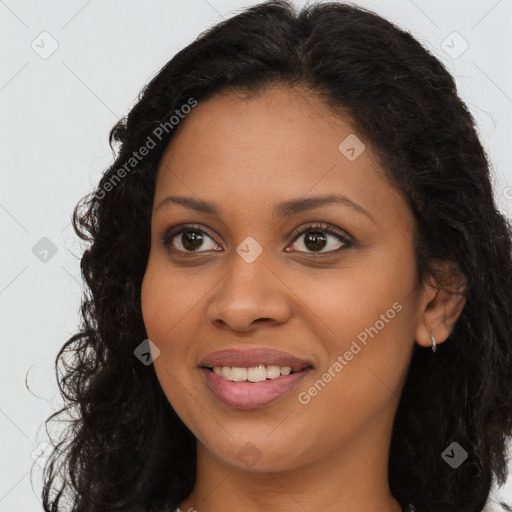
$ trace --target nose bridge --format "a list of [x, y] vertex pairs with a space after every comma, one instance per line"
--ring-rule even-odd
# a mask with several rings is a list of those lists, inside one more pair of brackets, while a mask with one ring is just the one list
[[236, 253], [233, 253], [230, 263], [230, 269], [225, 278], [220, 285], [221, 289], [220, 293], [223, 298], [228, 300], [232, 299], [237, 303], [241, 305], [245, 303], [254, 305], [258, 304], [269, 291], [267, 287], [272, 286], [269, 282], [269, 274], [272, 275], [267, 265], [267, 259], [262, 250], [258, 251], [251, 241], [243, 241], [236, 249]]
[[284, 321], [289, 312], [288, 302], [284, 294], [282, 285], [268, 266], [268, 260], [261, 246], [257, 247], [254, 240], [245, 239], [237, 248], [230, 263], [230, 269], [221, 281], [218, 291], [213, 298], [208, 309], [208, 314], [212, 322], [222, 322], [237, 330], [246, 330], [255, 320], [266, 319], [280, 322]]

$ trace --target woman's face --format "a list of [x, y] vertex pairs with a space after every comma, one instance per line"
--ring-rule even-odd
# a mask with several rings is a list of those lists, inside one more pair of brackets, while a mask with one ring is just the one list
[[[373, 159], [369, 144], [356, 138], [350, 126], [333, 117], [318, 98], [288, 89], [274, 88], [253, 99], [245, 101], [235, 93], [223, 93], [199, 104], [187, 115], [165, 153], [157, 177], [151, 228], [151, 250], [142, 288], [142, 310], [148, 337], [161, 351], [154, 361], [157, 377], [170, 403], [198, 440], [200, 453], [225, 465], [253, 471], [286, 470], [351, 451], [364, 455], [387, 443], [426, 298], [416, 285], [412, 216], [401, 196], [384, 180]], [[275, 369], [288, 366], [288, 357], [298, 358], [297, 373], [288, 375]], [[177, 225], [186, 229], [163, 242], [167, 230]], [[194, 202], [210, 202], [216, 212], [193, 208]], [[213, 352], [234, 350], [214, 361], [205, 361]], [[189, 204], [166, 200], [170, 195], [190, 198]], [[315, 199], [335, 195], [341, 200], [326, 202]], [[213, 372], [202, 365], [227, 367]], [[282, 360], [273, 351], [286, 352]], [[252, 348], [267, 351], [247, 354]], [[242, 382], [246, 374], [255, 382]]]

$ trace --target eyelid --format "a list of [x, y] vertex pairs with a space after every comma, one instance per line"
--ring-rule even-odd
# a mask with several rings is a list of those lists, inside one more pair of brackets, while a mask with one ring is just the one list
[[332, 225], [328, 223], [315, 221], [310, 223], [304, 224], [296, 228], [289, 236], [292, 236], [294, 241], [300, 236], [310, 231], [319, 230], [323, 231], [338, 237], [344, 242], [355, 243], [354, 238], [345, 231]]

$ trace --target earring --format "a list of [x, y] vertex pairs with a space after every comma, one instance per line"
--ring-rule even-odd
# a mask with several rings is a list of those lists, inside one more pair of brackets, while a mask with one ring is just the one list
[[430, 334], [432, 342], [432, 351], [435, 352], [436, 350], [436, 342], [435, 338], [434, 333], [431, 329], [430, 331]]

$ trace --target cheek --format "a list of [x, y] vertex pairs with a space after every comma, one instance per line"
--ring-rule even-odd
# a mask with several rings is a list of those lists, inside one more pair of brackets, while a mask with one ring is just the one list
[[187, 293], [191, 286], [190, 281], [186, 283], [184, 279], [180, 278], [180, 273], [171, 270], [164, 256], [152, 253], [142, 282], [141, 293], [141, 304], [142, 314], [148, 337], [157, 342], [162, 350], [174, 336], [183, 321], [179, 321], [193, 306], [193, 292]]
[[[161, 387], [169, 402], [180, 416], [188, 417], [186, 400], [183, 399], [183, 385], [186, 389], [189, 375], [185, 369], [186, 347], [180, 343], [181, 336], [179, 332], [180, 324], [179, 320], [183, 315], [183, 301], [178, 301], [175, 294], [176, 284], [175, 280], [163, 278], [165, 270], [150, 259], [141, 287], [141, 300], [143, 320], [148, 338], [159, 348], [160, 352], [153, 362], [156, 375]], [[174, 283], [171, 289], [170, 282]]]
[[[333, 310], [330, 326], [335, 334], [329, 333], [323, 340], [326, 356], [322, 360], [314, 379], [299, 390], [298, 409], [304, 417], [304, 422], [317, 424], [320, 417], [324, 419], [322, 427], [314, 434], [320, 437], [318, 445], [328, 449], [329, 444], [321, 439], [349, 438], [362, 429], [371, 419], [391, 414], [398, 402], [413, 346], [413, 332], [411, 319], [405, 301], [395, 301], [395, 294], [382, 295], [379, 302], [370, 293], [356, 300], [342, 302], [343, 310]], [[363, 301], [371, 296], [373, 300]]]
[[152, 341], [161, 339], [162, 323], [163, 319], [162, 310], [166, 307], [164, 290], [162, 290], [162, 281], [157, 279], [157, 274], [153, 269], [154, 265], [150, 261], [142, 282], [141, 293], [141, 306], [143, 319], [148, 336]]
[[[390, 331], [392, 325], [396, 326], [406, 319], [410, 320], [414, 317], [407, 314], [414, 309], [415, 267], [413, 256], [406, 250], [400, 252], [382, 251], [357, 255], [357, 261], [321, 279], [309, 279], [307, 284], [303, 283], [302, 289], [309, 292], [302, 298], [314, 315], [310, 314], [311, 319], [320, 319], [323, 326], [322, 330], [328, 338], [339, 340], [340, 349], [344, 347], [340, 341], [355, 337], [361, 332], [377, 323], [382, 333]], [[402, 309], [399, 314], [396, 309]], [[383, 320], [380, 315], [385, 315]]]
[[181, 289], [174, 278], [170, 277], [165, 267], [150, 260], [141, 286], [141, 305], [143, 320], [148, 338], [157, 345], [160, 351], [160, 355], [155, 361], [155, 368], [162, 364], [162, 360], [175, 361], [177, 357], [171, 357], [178, 349], [180, 322], [180, 318], [184, 316], [184, 295], [180, 292], [178, 301], [176, 289]]
[[168, 263], [164, 257], [156, 256], [149, 261], [143, 280], [141, 290], [141, 305], [143, 320], [148, 338], [159, 347], [160, 353], [154, 362], [155, 369], [164, 390], [174, 388], [174, 377], [179, 377], [180, 382], [190, 378], [190, 369], [196, 365], [196, 355], [191, 341], [194, 337], [196, 327], [193, 322], [198, 322], [194, 315], [195, 308], [200, 307], [201, 298], [205, 293], [204, 287], [184, 274], [176, 271], [171, 271]]
[[[315, 401], [316, 414], [321, 414], [326, 402], [344, 404], [343, 410], [360, 410], [362, 417], [372, 410], [378, 410], [392, 398], [398, 395], [413, 347], [417, 306], [414, 293], [415, 281], [415, 264], [412, 251], [405, 248], [401, 250], [369, 254], [357, 264], [318, 285], [310, 303], [311, 308], [322, 321], [314, 330], [324, 345], [326, 358], [322, 358], [320, 372], [322, 382], [311, 391], [323, 396]], [[338, 418], [338, 412], [334, 409], [332, 414]], [[353, 415], [353, 421], [357, 421], [357, 415]]]

